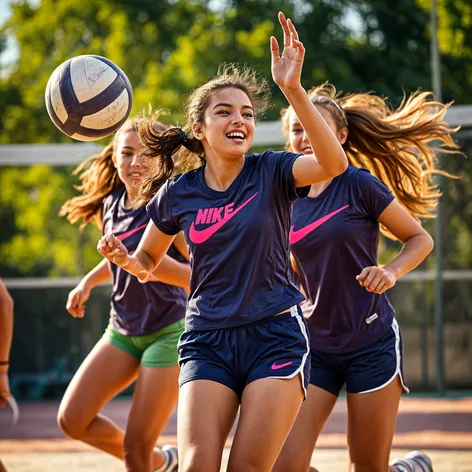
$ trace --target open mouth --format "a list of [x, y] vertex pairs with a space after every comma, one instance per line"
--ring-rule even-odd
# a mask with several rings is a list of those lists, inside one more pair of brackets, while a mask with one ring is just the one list
[[243, 142], [246, 138], [246, 136], [241, 132], [231, 132], [226, 134], [226, 137], [234, 141], [239, 142]]

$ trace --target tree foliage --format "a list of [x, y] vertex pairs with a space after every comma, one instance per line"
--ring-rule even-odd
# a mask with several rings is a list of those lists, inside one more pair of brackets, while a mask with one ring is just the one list
[[[429, 24], [430, 0], [178, 0], [43, 0], [36, 7], [24, 0], [11, 2], [12, 17], [0, 28], [0, 54], [5, 47], [7, 34], [17, 42], [19, 56], [12, 68], [2, 71], [0, 82], [0, 144], [71, 142], [69, 138], [56, 129], [47, 115], [44, 103], [44, 90], [50, 74], [63, 61], [80, 54], [98, 54], [109, 58], [125, 71], [133, 85], [135, 100], [133, 113], [139, 113], [150, 105], [169, 110], [168, 121], [182, 121], [182, 97], [214, 74], [221, 63], [234, 61], [256, 66], [264, 77], [270, 78], [269, 36], [281, 37], [276, 14], [281, 10], [294, 18], [307, 51], [302, 83], [308, 88], [328, 79], [344, 91], [373, 91], [391, 98], [392, 103], [398, 103], [404, 91], [431, 88], [429, 54], [430, 29]], [[90, 229], [82, 234], [57, 216], [61, 203], [74, 193], [70, 169], [39, 167], [13, 168], [0, 170], [1, 235], [0, 270], [4, 273], [47, 275], [75, 274], [88, 268], [99, 259], [95, 252], [96, 230]], [[440, 42], [444, 98], [460, 104], [472, 103], [472, 6], [468, 0], [438, 0]], [[287, 101], [274, 85], [272, 107], [265, 119], [276, 119]], [[471, 230], [463, 221], [455, 223], [460, 233], [460, 246], [470, 246]], [[458, 263], [465, 259], [453, 251]], [[455, 184], [451, 184], [451, 196], [456, 191]], [[456, 196], [468, 197], [467, 191]]]

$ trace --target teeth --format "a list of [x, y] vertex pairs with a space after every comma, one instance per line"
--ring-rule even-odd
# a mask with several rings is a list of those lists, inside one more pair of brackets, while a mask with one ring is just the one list
[[227, 137], [232, 139], [234, 138], [245, 139], [245, 138], [244, 134], [240, 133], [231, 133], [227, 135]]

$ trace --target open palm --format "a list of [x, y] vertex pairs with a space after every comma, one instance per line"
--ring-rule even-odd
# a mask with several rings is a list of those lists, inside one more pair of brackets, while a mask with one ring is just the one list
[[276, 84], [282, 89], [288, 90], [295, 89], [301, 85], [301, 74], [305, 52], [304, 46], [298, 39], [298, 34], [291, 20], [285, 18], [284, 14], [280, 12], [278, 16], [279, 21], [283, 30], [284, 38], [284, 48], [281, 56], [277, 40], [271, 36], [272, 75]]

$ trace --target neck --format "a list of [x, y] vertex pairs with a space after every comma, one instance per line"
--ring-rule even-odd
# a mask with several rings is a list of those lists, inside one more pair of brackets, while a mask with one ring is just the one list
[[207, 160], [204, 176], [207, 185], [214, 190], [223, 191], [227, 190], [237, 177], [244, 166], [245, 161], [245, 157], [243, 154], [241, 157], [235, 160], [230, 160], [230, 161], [216, 157]]
[[128, 189], [127, 188], [125, 195], [124, 205], [126, 209], [128, 209], [132, 208], [137, 198], [137, 193], [132, 191], [133, 192], [128, 191]]

